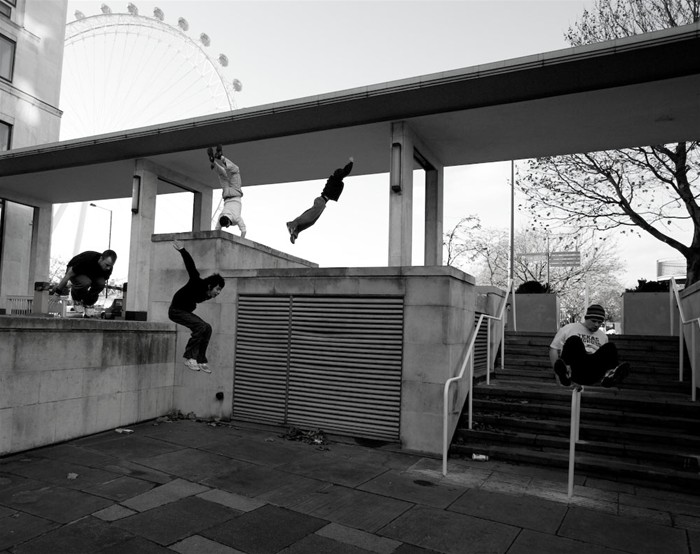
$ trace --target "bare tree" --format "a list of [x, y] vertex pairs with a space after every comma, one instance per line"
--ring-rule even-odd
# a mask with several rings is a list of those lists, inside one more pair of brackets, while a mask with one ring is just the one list
[[[526, 210], [545, 228], [553, 229], [559, 224], [601, 231], [616, 229], [634, 233], [645, 232], [679, 252], [686, 259], [687, 285], [700, 280], [700, 207], [697, 201], [700, 172], [700, 142], [689, 141], [669, 144], [531, 160], [529, 175], [518, 184], [528, 199]], [[564, 36], [573, 47], [692, 23], [700, 20], [700, 0], [598, 0]], [[691, 222], [693, 229], [689, 242], [684, 243], [679, 222]]]

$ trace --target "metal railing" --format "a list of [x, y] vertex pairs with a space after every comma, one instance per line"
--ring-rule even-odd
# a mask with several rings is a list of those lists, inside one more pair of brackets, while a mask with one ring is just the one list
[[678, 285], [673, 277], [670, 278], [671, 285], [670, 289], [678, 307], [681, 326], [679, 330], [679, 382], [683, 382], [684, 362], [684, 325], [692, 325], [691, 330], [691, 352], [690, 356], [691, 388], [691, 401], [696, 402], [696, 387], [697, 385], [696, 370], [694, 366], [697, 340], [695, 334], [695, 329], [700, 327], [700, 317], [691, 319], [686, 319], [680, 298]]
[[473, 399], [474, 363], [474, 346], [483, 321], [487, 319], [487, 359], [486, 376], [487, 384], [490, 384], [490, 376], [492, 365], [490, 350], [491, 340], [491, 320], [500, 320], [502, 324], [500, 343], [501, 351], [501, 370], [504, 366], [505, 325], [504, 318], [504, 312], [509, 293], [513, 287], [513, 281], [509, 280], [507, 286], [506, 293], [497, 312], [498, 316], [492, 316], [485, 314], [480, 314], [459, 371], [458, 375], [449, 379], [445, 383], [443, 393], [443, 439], [442, 452], [443, 464], [442, 471], [443, 475], [447, 475], [447, 457], [449, 446], [449, 425], [448, 421], [449, 393], [452, 384], [464, 378], [468, 368], [468, 428], [472, 430], [473, 414]]
[[571, 408], [569, 458], [568, 475], [568, 498], [571, 498], [573, 494], [574, 482], [575, 458], [575, 448], [576, 444], [579, 440], [581, 397], [584, 387], [579, 385], [574, 387], [572, 391]]
[[7, 297], [8, 314], [13, 315], [28, 315], [32, 313], [33, 296], [14, 295], [12, 296], [8, 295]]

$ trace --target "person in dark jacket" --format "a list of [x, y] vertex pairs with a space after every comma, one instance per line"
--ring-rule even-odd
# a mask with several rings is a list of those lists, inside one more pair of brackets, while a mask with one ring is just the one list
[[311, 226], [317, 221], [325, 209], [328, 200], [338, 201], [344, 186], [343, 179], [349, 175], [352, 169], [354, 161], [351, 156], [348, 163], [342, 168], [336, 169], [328, 179], [320, 196], [315, 199], [312, 207], [307, 210], [294, 220], [286, 223], [288, 231], [290, 235], [290, 241], [294, 244], [299, 233]]
[[184, 354], [184, 365], [190, 370], [211, 373], [206, 355], [206, 351], [212, 334], [212, 326], [193, 313], [196, 308], [197, 304], [218, 296], [225, 285], [224, 279], [218, 274], [214, 274], [205, 278], [201, 278], [192, 257], [179, 241], [173, 241], [172, 245], [182, 256], [189, 278], [188, 282], [174, 294], [168, 313], [169, 319], [174, 322], [190, 329], [191, 333]]
[[70, 293], [76, 307], [84, 306], [89, 310], [94, 305], [105, 286], [107, 279], [111, 276], [113, 268], [117, 258], [117, 254], [113, 250], [109, 249], [101, 253], [94, 251], [86, 251], [76, 255], [68, 262], [66, 272], [63, 278], [53, 290], [53, 294], [61, 296], [67, 294], [66, 287], [70, 280], [71, 286]]

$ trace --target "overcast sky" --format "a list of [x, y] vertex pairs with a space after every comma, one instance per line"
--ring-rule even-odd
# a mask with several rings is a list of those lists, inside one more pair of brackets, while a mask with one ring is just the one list
[[[592, 2], [580, 0], [394, 1], [355, 0], [298, 1], [169, 0], [157, 2], [134, 2], [141, 15], [151, 17], [156, 6], [165, 12], [165, 22], [175, 26], [179, 17], [185, 18], [191, 27], [187, 33], [194, 41], [204, 32], [212, 39], [207, 52], [215, 57], [222, 52], [230, 59], [225, 76], [241, 80], [244, 89], [236, 96], [237, 107], [247, 107], [497, 61], [565, 48], [564, 33]], [[322, 187], [324, 181], [244, 188], [243, 211], [250, 239], [327, 266], [386, 266], [388, 213], [388, 176], [348, 178], [340, 202], [331, 203], [317, 224], [301, 234], [295, 246], [290, 244], [284, 223], [309, 206]], [[445, 177], [445, 231], [453, 226], [464, 216], [477, 213], [486, 227], [507, 228], [510, 220], [510, 163], [448, 168]], [[655, 259], [676, 256], [675, 251], [650, 240], [618, 240], [620, 258], [629, 265], [622, 284], [630, 287], [640, 278], [655, 279]], [[97, 203], [113, 212], [112, 246], [120, 256], [114, 276], [126, 279], [130, 220], [129, 201]], [[109, 213], [90, 207], [85, 224], [91, 230], [77, 248], [101, 250], [106, 247]], [[75, 215], [60, 221], [52, 250], [53, 256], [67, 259], [74, 253]], [[68, 22], [77, 9], [87, 16], [99, 14], [104, 2], [115, 12], [126, 12], [128, 2], [72, 1], [68, 2]], [[422, 263], [422, 225], [417, 217], [414, 227], [414, 263]], [[158, 232], [173, 231], [161, 216]], [[417, 213], [420, 217], [422, 190], [416, 190]], [[240, 168], [245, 185], [245, 167]], [[186, 112], [172, 118], [191, 116]]]

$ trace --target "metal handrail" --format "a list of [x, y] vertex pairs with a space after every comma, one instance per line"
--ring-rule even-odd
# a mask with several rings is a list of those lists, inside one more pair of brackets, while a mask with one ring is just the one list
[[[458, 375], [447, 380], [445, 383], [443, 391], [443, 446], [442, 450], [443, 466], [442, 471], [443, 475], [447, 475], [448, 429], [448, 397], [450, 388], [453, 383], [463, 378], [468, 365], [469, 369], [468, 410], [468, 428], [472, 429], [473, 412], [472, 407], [473, 396], [474, 366], [474, 347], [481, 325], [484, 320], [499, 319], [503, 322], [503, 316], [506, 303], [508, 296], [508, 291], [512, 289], [512, 280], [508, 280], [508, 288], [502, 302], [500, 309], [498, 310], [499, 316], [493, 316], [485, 314], [480, 314], [464, 357]], [[487, 365], [486, 369], [487, 379], [487, 384], [490, 384], [490, 370], [491, 366], [490, 351], [490, 320], [487, 329]], [[503, 367], [505, 337], [504, 328], [505, 324], [502, 323], [503, 327], [501, 337], [501, 366]]]
[[581, 397], [584, 387], [579, 385], [572, 389], [571, 410], [569, 456], [568, 479], [568, 496], [569, 500], [573, 496], [574, 482], [575, 458], [575, 444], [579, 441], [580, 427], [580, 419]]
[[[670, 277], [671, 289], [675, 298], [678, 307], [681, 324], [679, 331], [679, 382], [683, 382], [684, 360], [684, 331], [683, 326], [689, 324], [695, 323], [700, 329], [700, 317], [692, 319], [686, 319], [684, 315], [683, 308], [680, 299], [679, 290], [674, 277]], [[696, 402], [696, 372], [694, 367], [696, 342], [695, 335], [695, 327], [692, 328], [691, 353], [690, 359], [691, 361], [691, 401]]]

